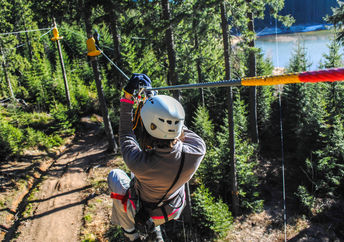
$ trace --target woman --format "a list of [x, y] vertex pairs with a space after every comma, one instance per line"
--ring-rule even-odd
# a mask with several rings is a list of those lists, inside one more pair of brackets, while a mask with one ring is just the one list
[[113, 200], [112, 222], [121, 226], [126, 236], [131, 241], [141, 241], [138, 232], [140, 221], [149, 224], [150, 220], [153, 227], [157, 226], [153, 232], [158, 235], [156, 241], [162, 241], [159, 225], [179, 217], [185, 205], [185, 198], [184, 185], [192, 178], [205, 154], [206, 149], [204, 141], [196, 134], [185, 127], [184, 122], [185, 115], [184, 110], [180, 103], [172, 97], [161, 95], [152, 96], [145, 102], [141, 110], [142, 123], [144, 128], [139, 138], [141, 142], [141, 147], [133, 131], [132, 114], [133, 106], [132, 93], [141, 86], [150, 87], [151, 80], [144, 74], [134, 74], [125, 88], [125, 96], [121, 99], [120, 118], [120, 143], [124, 161], [135, 177], [132, 181], [122, 170], [116, 169], [111, 171], [108, 177], [109, 187], [112, 193]]

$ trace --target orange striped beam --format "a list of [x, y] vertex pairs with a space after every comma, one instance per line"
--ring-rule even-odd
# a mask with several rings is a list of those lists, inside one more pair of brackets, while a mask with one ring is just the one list
[[147, 90], [181, 90], [185, 89], [206, 88], [219, 87], [242, 86], [255, 86], [278, 85], [282, 84], [303, 83], [330, 82], [344, 81], [344, 68], [336, 68], [334, 69], [330, 69], [304, 72], [300, 73], [295, 73], [279, 75], [271, 76], [265, 76], [249, 77], [240, 79], [226, 80], [222, 81], [201, 83], [185, 84], [176, 85], [172, 86], [158, 87], [141, 87]]
[[300, 83], [304, 83], [329, 82], [340, 81], [344, 80], [344, 68], [337, 68], [333, 69], [329, 69], [316, 71], [311, 71], [299, 73], [286, 74], [282, 75], [270, 76], [260, 76], [254, 77], [242, 78], [241, 85], [246, 86], [253, 86], [276, 85], [283, 84]]

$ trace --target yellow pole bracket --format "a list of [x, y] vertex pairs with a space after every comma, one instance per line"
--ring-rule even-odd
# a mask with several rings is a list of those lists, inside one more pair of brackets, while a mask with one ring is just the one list
[[52, 31], [54, 36], [55, 37], [51, 38], [52, 41], [56, 41], [64, 38], [61, 36], [59, 36], [59, 33], [57, 27], [54, 27]]
[[95, 39], [93, 37], [89, 38], [86, 42], [86, 43], [88, 51], [87, 55], [90, 56], [97, 56], [101, 54], [101, 51], [97, 50], [95, 44]]

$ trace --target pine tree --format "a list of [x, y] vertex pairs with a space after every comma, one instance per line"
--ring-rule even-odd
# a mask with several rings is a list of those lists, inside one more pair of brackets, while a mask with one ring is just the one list
[[[344, 96], [343, 92], [344, 88], [344, 83], [340, 82], [333, 82], [331, 83], [327, 83], [328, 89], [328, 111], [333, 115], [331, 116], [339, 115], [343, 118], [344, 105], [343, 104]], [[337, 68], [343, 66], [343, 58], [340, 52], [340, 46], [338, 41], [334, 37], [328, 45], [329, 53], [327, 54], [323, 54], [324, 61], [320, 63], [319, 68]]]
[[[1, 79], [4, 79], [6, 84], [2, 84], [1, 86], [3, 90], [1, 90], [3, 95], [10, 98], [14, 99], [16, 96], [18, 82], [17, 78], [15, 74], [22, 70], [22, 66], [20, 62], [23, 59], [17, 53], [18, 39], [15, 34], [4, 34], [0, 36], [0, 65], [3, 70], [0, 74]], [[1, 1], [0, 6], [0, 33], [10, 33], [15, 31], [15, 23], [13, 18], [14, 16], [12, 12], [16, 6], [10, 2], [6, 1]]]
[[199, 105], [194, 115], [193, 122], [193, 131], [195, 132], [203, 138], [208, 146], [212, 146], [214, 142], [214, 126], [210, 118], [208, 110], [204, 106], [200, 105]]
[[[319, 140], [319, 134], [324, 115], [324, 111], [322, 105], [324, 105], [323, 96], [324, 90], [320, 86], [322, 85], [304, 84], [292, 84], [284, 86], [282, 96], [284, 130], [288, 131], [285, 135], [285, 139], [286, 149], [290, 152], [294, 154], [295, 158], [300, 159], [301, 161], [308, 157], [317, 145], [317, 140]], [[310, 66], [308, 59], [306, 50], [299, 42], [290, 60], [288, 68], [288, 72], [296, 72], [307, 71]]]
[[[315, 151], [312, 159], [306, 160], [306, 169], [309, 177], [312, 177], [312, 182], [308, 186], [313, 195], [318, 196], [328, 196], [332, 197], [342, 193], [339, 191], [344, 189], [343, 179], [344, 175], [344, 147], [343, 142], [344, 138], [343, 115], [343, 104], [344, 97], [342, 94], [344, 90], [343, 82], [333, 83], [323, 83], [323, 87], [326, 92], [326, 114], [320, 135], [321, 139], [319, 141], [320, 145], [319, 149]], [[342, 66], [342, 56], [339, 52], [339, 45], [337, 40], [333, 39], [328, 46], [329, 50], [329, 54], [323, 54], [324, 60], [320, 67], [329, 68], [339, 67]]]
[[[259, 133], [260, 140], [263, 142], [264, 137], [266, 137], [265, 133], [269, 130], [269, 124], [271, 121], [272, 109], [272, 105], [276, 100], [276, 96], [274, 96], [275, 90], [275, 86], [258, 86], [257, 89], [257, 113]], [[274, 68], [272, 62], [269, 58], [265, 58], [261, 50], [257, 54], [257, 76], [271, 75]]]
[[[247, 108], [240, 96], [238, 91], [236, 89], [234, 101], [234, 128], [236, 148], [236, 159], [238, 179], [238, 193], [240, 204], [240, 208], [247, 211], [258, 210], [262, 208], [263, 201], [259, 197], [258, 185], [259, 185], [257, 176], [253, 173], [257, 163], [255, 155], [257, 148], [248, 141], [247, 118]], [[222, 197], [225, 202], [230, 202], [231, 192], [228, 188], [231, 187], [230, 179], [231, 179], [230, 171], [231, 163], [230, 165], [231, 154], [228, 141], [229, 131], [227, 125], [223, 125], [220, 130], [213, 135], [216, 139], [213, 146], [208, 147], [207, 153], [201, 165], [198, 173], [201, 179], [201, 181], [206, 187], [210, 188], [213, 194], [217, 197]], [[196, 116], [194, 123], [201, 126], [200, 129], [209, 130], [206, 126], [210, 126], [204, 117], [204, 114], [199, 113], [200, 116]], [[225, 118], [225, 123], [227, 123], [227, 118]]]
[[287, 68], [287, 72], [290, 73], [297, 72], [301, 72], [309, 70], [309, 69], [312, 64], [312, 63], [309, 62], [309, 59], [307, 55], [307, 50], [305, 47], [304, 43], [297, 41], [296, 46], [293, 51], [292, 55], [289, 61], [289, 64]]
[[339, 43], [335, 38], [335, 35], [331, 40], [331, 42], [327, 45], [329, 49], [329, 53], [327, 54], [323, 54], [324, 62], [325, 63], [320, 63], [319, 67], [320, 69], [329, 68], [342, 67], [343, 66], [343, 62], [342, 55], [340, 52], [340, 47], [341, 47]]
[[339, 41], [342, 43], [344, 43], [344, 34], [343, 27], [344, 21], [343, 23], [344, 15], [344, 2], [340, 1], [338, 1], [339, 7], [335, 8], [332, 8], [333, 13], [331, 16], [327, 16], [325, 19], [327, 21], [333, 24], [334, 24], [336, 30], [338, 30], [337, 39]]

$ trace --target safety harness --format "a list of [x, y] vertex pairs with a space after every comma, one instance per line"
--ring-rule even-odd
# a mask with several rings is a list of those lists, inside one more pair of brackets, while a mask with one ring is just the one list
[[180, 164], [179, 169], [175, 178], [173, 182], [162, 198], [156, 203], [146, 202], [142, 200], [143, 207], [146, 207], [153, 210], [157, 208], [160, 208], [163, 214], [166, 223], [167, 221], [168, 223], [168, 216], [166, 211], [165, 206], [166, 205], [172, 201], [175, 197], [165, 201], [164, 200], [169, 192], [174, 187], [178, 180], [182, 171], [184, 165], [185, 155], [185, 154], [182, 150], [182, 155]]
[[[177, 173], [175, 178], [173, 182], [169, 188], [158, 202], [154, 203], [144, 201], [140, 198], [140, 194], [136, 194], [134, 187], [135, 182], [140, 182], [134, 177], [130, 183], [130, 187], [126, 191], [124, 195], [116, 193], [111, 192], [111, 198], [120, 200], [123, 205], [124, 211], [127, 212], [127, 204], [128, 200], [136, 201], [136, 213], [134, 218], [135, 222], [135, 230], [131, 233], [138, 232], [141, 239], [144, 239], [155, 230], [155, 225], [147, 209], [154, 210], [158, 208], [161, 209], [165, 222], [168, 222], [168, 215], [166, 211], [165, 206], [171, 202], [175, 197], [171, 199], [164, 201], [167, 195], [175, 185], [177, 182], [184, 166], [185, 154], [183, 150], [180, 165]], [[183, 201], [180, 206], [180, 208], [183, 204]], [[127, 231], [124, 232], [128, 233]]]
[[164, 200], [173, 187], [174, 187], [178, 180], [182, 171], [184, 165], [185, 155], [185, 154], [182, 150], [182, 155], [180, 165], [177, 173], [175, 178], [173, 182], [169, 188], [158, 202], [154, 203], [151, 202], [147, 202], [141, 199], [139, 193], [137, 197], [135, 192], [134, 185], [136, 181], [136, 178], [133, 178], [130, 183], [130, 187], [127, 189], [125, 194], [124, 195], [112, 192], [111, 193], [111, 198], [115, 199], [120, 200], [123, 205], [124, 211], [127, 212], [127, 203], [129, 199], [134, 201], [138, 199], [140, 204], [139, 208], [148, 208], [152, 210], [159, 208], [160, 208], [163, 214], [166, 223], [168, 220], [168, 216], [166, 211], [165, 206], [166, 205], [176, 197], [174, 197], [165, 201]]

